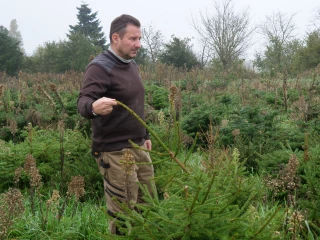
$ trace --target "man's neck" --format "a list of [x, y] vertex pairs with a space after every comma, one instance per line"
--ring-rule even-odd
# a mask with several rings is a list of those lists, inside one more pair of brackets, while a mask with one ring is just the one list
[[132, 60], [133, 59], [127, 60], [121, 57], [113, 50], [111, 46], [109, 46], [108, 50], [114, 54], [118, 59], [125, 63], [130, 63]]

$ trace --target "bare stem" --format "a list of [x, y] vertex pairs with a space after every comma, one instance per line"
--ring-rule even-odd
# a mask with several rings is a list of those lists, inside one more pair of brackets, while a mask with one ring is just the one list
[[175, 155], [161, 140], [155, 132], [149, 127], [147, 125], [134, 111], [120, 101], [117, 101], [118, 104], [123, 107], [135, 117], [149, 132], [159, 143], [168, 153], [171, 158], [187, 173], [189, 173], [188, 169], [185, 166]]

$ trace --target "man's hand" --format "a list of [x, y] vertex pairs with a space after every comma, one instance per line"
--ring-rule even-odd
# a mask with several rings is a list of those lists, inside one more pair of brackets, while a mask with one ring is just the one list
[[152, 149], [152, 143], [150, 139], [147, 140], [146, 139], [144, 145], [147, 150], [151, 151]]
[[103, 97], [93, 102], [92, 106], [92, 110], [95, 114], [100, 115], [106, 115], [112, 112], [114, 104], [115, 105], [117, 105], [117, 103], [115, 99], [108, 98], [104, 97]]

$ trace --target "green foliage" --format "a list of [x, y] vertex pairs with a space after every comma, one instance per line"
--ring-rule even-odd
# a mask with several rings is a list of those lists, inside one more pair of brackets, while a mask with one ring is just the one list
[[52, 41], [54, 42], [46, 42], [41, 46], [38, 47], [32, 56], [26, 57], [24, 67], [25, 70], [31, 72], [62, 72], [66, 71], [69, 67], [65, 58], [63, 58], [65, 45], [64, 46], [65, 42], [58, 42]]
[[64, 56], [68, 61], [70, 67], [67, 69], [72, 69], [76, 71], [83, 72], [86, 70], [86, 67], [90, 61], [90, 58], [92, 58], [97, 55], [102, 51], [102, 47], [98, 45], [93, 45], [85, 36], [76, 33], [69, 36], [69, 41], [66, 42], [66, 49], [64, 53]]
[[[168, 166], [164, 163], [161, 168], [163, 172], [158, 171], [157, 177], [161, 179], [167, 179], [163, 189], [165, 197], [165, 199], [151, 198], [150, 195], [146, 197], [150, 205], [137, 205], [138, 209], [142, 211], [142, 214], [128, 210], [127, 215], [121, 215], [122, 218], [126, 219], [130, 230], [129, 236], [131, 240], [139, 236], [139, 239], [229, 239], [233, 238], [240, 239], [248, 239], [252, 237], [257, 237], [260, 239], [272, 239], [274, 232], [279, 229], [279, 224], [281, 221], [281, 214], [276, 207], [269, 209], [263, 207], [258, 204], [263, 192], [262, 184], [257, 177], [246, 177], [244, 169], [238, 161], [239, 154], [235, 148], [232, 158], [227, 157], [220, 161], [215, 163], [215, 167], [205, 164], [201, 167], [195, 159], [192, 163], [192, 170], [190, 175], [174, 174], [176, 170], [173, 166]], [[167, 177], [175, 175], [175, 178]], [[122, 231], [128, 231], [124, 227]]]
[[241, 153], [241, 160], [246, 162], [246, 165], [250, 171], [257, 170], [256, 158], [258, 157], [257, 153], [263, 153], [271, 150], [272, 148], [268, 139], [273, 133], [274, 129], [273, 122], [275, 117], [278, 113], [275, 111], [270, 111], [256, 107], [255, 108], [247, 106], [232, 112], [229, 116], [225, 124], [221, 127], [220, 132], [222, 136], [221, 139], [223, 146], [233, 146], [239, 149]]
[[301, 186], [297, 193], [299, 197], [299, 206], [303, 209], [308, 209], [308, 218], [318, 226], [320, 226], [320, 214], [318, 208], [320, 201], [320, 148], [317, 143], [319, 138], [319, 133], [313, 133], [315, 134], [306, 135], [304, 146], [304, 155], [299, 158], [304, 160], [300, 161], [301, 165], [299, 169], [299, 175], [301, 178]]
[[263, 95], [267, 104], [275, 106], [278, 106], [282, 104], [282, 98], [279, 98], [276, 94], [271, 92], [270, 93], [266, 92], [268, 93], [263, 92], [265, 93], [261, 94], [262, 95]]
[[299, 60], [297, 56], [298, 52], [303, 48], [301, 41], [296, 39], [283, 43], [279, 38], [275, 38], [270, 40], [270, 42], [267, 46], [265, 51], [263, 57], [261, 55], [257, 54], [255, 59], [254, 64], [258, 69], [258, 70], [262, 72], [267, 73], [273, 78], [277, 73], [286, 71], [293, 75], [298, 73], [296, 68], [295, 70], [295, 66]]
[[[146, 196], [149, 206], [136, 206], [135, 211], [127, 209], [125, 228], [120, 223], [123, 233], [131, 232], [125, 239], [246, 239], [316, 239], [319, 235], [319, 159], [320, 153], [318, 133], [320, 129], [317, 69], [298, 79], [289, 79], [283, 87], [282, 78], [248, 79], [242, 69], [224, 74], [211, 68], [194, 68], [190, 71], [183, 71], [163, 65], [148, 66], [140, 72], [145, 83], [148, 110], [148, 126], [152, 132], [153, 149], [151, 153], [155, 169], [155, 178], [157, 190], [156, 199]], [[36, 238], [37, 233], [43, 239], [61, 238], [104, 239], [115, 237], [108, 234], [106, 217], [91, 204], [99, 205], [103, 193], [102, 180], [90, 151], [90, 122], [78, 115], [76, 107], [77, 97], [83, 74], [70, 71], [62, 74], [28, 74], [21, 71], [17, 79], [0, 73], [0, 192], [14, 186], [24, 189], [26, 213], [9, 234], [9, 238]], [[31, 186], [29, 174], [22, 174], [19, 184], [14, 183], [14, 171], [19, 167], [23, 167], [28, 153], [33, 155], [45, 185], [37, 191]], [[81, 175], [85, 177], [87, 195], [81, 204], [66, 196], [68, 182], [74, 175]], [[58, 188], [62, 197], [58, 210], [63, 216], [59, 222], [54, 211], [46, 211], [47, 192]], [[298, 168], [292, 168], [292, 154], [298, 159]], [[103, 222], [103, 226], [86, 220], [96, 221], [95, 215]], [[284, 94], [287, 98], [287, 112], [284, 111]], [[275, 190], [279, 190], [279, 194], [274, 196]], [[36, 127], [30, 127], [29, 122]]]
[[[320, 218], [318, 209], [319, 203], [319, 197], [320, 191], [319, 187], [320, 181], [319, 168], [320, 164], [319, 153], [319, 147], [308, 147], [309, 143], [305, 142], [306, 145], [303, 153], [296, 151], [294, 153], [289, 149], [285, 149], [265, 155], [261, 160], [260, 164], [264, 165], [265, 172], [260, 176], [264, 177], [269, 189], [266, 200], [270, 198], [284, 204], [287, 204], [290, 209], [288, 209], [287, 218], [291, 220], [286, 224], [285, 228], [289, 231], [291, 235], [296, 237], [300, 234], [306, 235], [307, 233], [303, 231], [299, 233], [296, 228], [298, 223], [304, 218], [308, 230], [308, 235], [317, 236], [320, 232], [318, 227]], [[300, 214], [300, 218], [296, 217]], [[306, 211], [303, 209], [309, 209]]]
[[38, 47], [34, 54], [31, 56], [26, 58], [24, 65], [24, 68], [29, 72], [48, 72], [63, 73], [69, 70], [81, 71], [85, 71], [86, 67], [90, 61], [90, 58], [99, 54], [102, 50], [101, 48], [92, 44], [89, 39], [84, 36], [80, 34], [71, 34], [68, 41], [52, 42], [47, 42], [42, 46]]
[[78, 21], [77, 25], [71, 26], [73, 25], [69, 25], [70, 29], [68, 34], [67, 35], [70, 41], [72, 42], [74, 37], [73, 36], [74, 34], [78, 35], [82, 35], [86, 37], [89, 41], [91, 43], [95, 46], [104, 49], [106, 49], [106, 37], [105, 37], [103, 32], [102, 31], [102, 27], [100, 26], [100, 22], [97, 18], [97, 13], [99, 12], [91, 13], [91, 9], [87, 6], [89, 5], [84, 3], [79, 7], [77, 7], [78, 13], [77, 15]]
[[303, 196], [307, 196], [306, 200], [302, 197], [301, 196], [299, 204], [303, 209], [307, 209], [309, 210], [308, 214], [308, 218], [312, 221], [314, 221], [319, 227], [320, 221], [320, 214], [318, 208], [318, 207], [320, 203], [320, 162], [318, 157], [318, 160], [315, 159], [311, 161], [304, 163], [300, 170], [301, 171], [303, 172], [302, 176], [302, 181], [305, 182], [302, 189], [298, 192]]
[[183, 118], [181, 124], [182, 128], [185, 132], [191, 136], [195, 136], [196, 132], [202, 133], [200, 132], [204, 133], [208, 131], [210, 124], [215, 125], [215, 126], [220, 124], [221, 120], [221, 116], [222, 116], [224, 111], [223, 109], [218, 107], [219, 106], [214, 107], [210, 104], [202, 104], [198, 106], [193, 108], [192, 108], [190, 113]]
[[22, 64], [23, 60], [23, 54], [21, 51], [19, 44], [21, 43], [14, 38], [9, 36], [9, 31], [5, 28], [1, 26], [0, 27], [0, 71], [8, 73], [10, 75], [16, 75], [18, 72]]
[[65, 206], [64, 213], [60, 221], [57, 218], [59, 209], [63, 207], [64, 201], [68, 197], [60, 194], [60, 198], [56, 201], [52, 200], [49, 201], [50, 197], [47, 192], [43, 197], [38, 197], [36, 205], [36, 210], [35, 215], [32, 211], [29, 200], [25, 200], [24, 203], [26, 209], [22, 217], [14, 222], [13, 228], [8, 234], [9, 239], [59, 239], [108, 239], [109, 234], [107, 226], [108, 225], [108, 221], [106, 217], [105, 208], [99, 204], [88, 201], [83, 203], [72, 200]]
[[[29, 87], [25, 86], [17, 91], [16, 90], [6, 89], [3, 93], [1, 100], [3, 104], [0, 107], [0, 135], [2, 140], [17, 142], [24, 139], [24, 137], [20, 135], [24, 127], [29, 123], [42, 127], [49, 126], [57, 126], [59, 120], [63, 120], [65, 127], [69, 129], [79, 129], [84, 131], [88, 134], [90, 134], [89, 126], [89, 122], [84, 120], [78, 113], [76, 108], [76, 104], [78, 93], [77, 91], [72, 92], [66, 91], [59, 93], [55, 88], [55, 84], [48, 82], [44, 85], [51, 84], [51, 90], [49, 85], [46, 89], [39, 86], [39, 91], [34, 91], [35, 87], [38, 87], [35, 83], [30, 83]], [[22, 98], [25, 101], [21, 101]]]
[[309, 33], [304, 37], [303, 41], [296, 39], [284, 43], [278, 38], [271, 39], [265, 50], [263, 55], [257, 53], [255, 59], [254, 64], [258, 69], [261, 73], [266, 74], [274, 78], [278, 72], [287, 72], [290, 76], [295, 76], [304, 71], [317, 67], [320, 62], [320, 35], [319, 31], [314, 31]]
[[[52, 41], [46, 42], [41, 46], [38, 47], [32, 56], [26, 56], [23, 65], [23, 69], [28, 72], [35, 73], [39, 72], [46, 73], [52, 72], [57, 73], [63, 73], [69, 70], [73, 70], [81, 72], [85, 71], [86, 67], [93, 57], [94, 57], [106, 49], [106, 39], [104, 35], [101, 31], [102, 27], [99, 26], [100, 22], [96, 18], [97, 13], [91, 13], [91, 9], [88, 8], [88, 4], [82, 4], [80, 8], [76, 8], [80, 11], [77, 16], [79, 21], [77, 25], [70, 26], [69, 34], [67, 34], [68, 40], [59, 41], [59, 42]], [[14, 61], [18, 64], [20, 62]]]
[[249, 141], [255, 137], [264, 134], [269, 133], [273, 126], [273, 120], [278, 113], [279, 112], [273, 111], [269, 111], [266, 109], [261, 109], [257, 107], [253, 108], [248, 106], [235, 111], [233, 111], [229, 118], [230, 119], [228, 125], [222, 128], [221, 132], [226, 138], [225, 145], [231, 144], [231, 139], [232, 131], [236, 129], [240, 130], [239, 134], [247, 136]]
[[151, 86], [146, 86], [146, 89], [147, 103], [157, 110], [164, 109], [168, 108], [169, 104], [168, 95], [169, 91], [162, 87], [155, 85], [149, 85]]
[[134, 59], [135, 62], [139, 65], [147, 65], [150, 61], [147, 50], [146, 48], [141, 47], [138, 51], [138, 52], [135, 58]]
[[160, 61], [165, 64], [172, 65], [178, 68], [185, 68], [189, 70], [193, 67], [194, 67], [200, 64], [199, 63], [195, 54], [192, 50], [192, 46], [190, 44], [190, 39], [186, 38], [182, 40], [178, 38], [173, 35], [170, 43], [164, 45], [164, 49], [162, 53], [160, 55]]
[[19, 41], [19, 46], [21, 51], [24, 52], [23, 45], [22, 36], [19, 30], [18, 31], [18, 27], [17, 20], [16, 19], [12, 19], [10, 23], [9, 36], [14, 38], [18, 43]]
[[[96, 194], [97, 187], [100, 188], [100, 177], [97, 173], [96, 168], [96, 164], [89, 151], [90, 141], [83, 136], [81, 132], [61, 129], [59, 131], [55, 130], [40, 130], [30, 127], [21, 133], [25, 138], [25, 140], [17, 144], [10, 142], [1, 142], [1, 147], [4, 151], [0, 153], [1, 170], [0, 183], [1, 192], [13, 184], [15, 169], [23, 166], [26, 156], [30, 153], [35, 158], [44, 184], [44, 189], [55, 187], [59, 187], [64, 188], [67, 181], [73, 176], [78, 175], [85, 176], [86, 183], [89, 194]], [[21, 181], [19, 187], [24, 188], [28, 186], [27, 182]]]
[[314, 31], [310, 33], [306, 36], [305, 42], [305, 46], [298, 53], [299, 60], [298, 64], [299, 64], [298, 68], [301, 72], [302, 71], [317, 67], [319, 65], [320, 61], [320, 31]]
[[295, 154], [301, 157], [301, 154], [298, 154], [298, 151], [293, 151], [289, 148], [282, 145], [282, 148], [278, 150], [273, 151], [269, 153], [264, 153], [262, 156], [261, 154], [259, 159], [258, 160], [258, 162], [261, 175], [268, 174], [275, 176], [278, 174], [279, 170], [284, 168], [284, 167], [288, 162], [288, 156]]

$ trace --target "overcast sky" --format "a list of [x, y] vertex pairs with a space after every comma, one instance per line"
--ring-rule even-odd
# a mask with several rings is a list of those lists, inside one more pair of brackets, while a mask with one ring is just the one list
[[[124, 0], [119, 1], [93, 0], [85, 0], [93, 12], [99, 11], [97, 16], [100, 21], [106, 36], [108, 36], [110, 22], [116, 17], [124, 13], [132, 15], [139, 19], [144, 27], [151, 25], [156, 30], [161, 31], [164, 36], [166, 41], [170, 40], [171, 35], [181, 38], [187, 37], [192, 38], [192, 42], [196, 51], [198, 44], [198, 36], [191, 24], [193, 18], [199, 18], [199, 12], [205, 13], [206, 11], [210, 14], [213, 4], [213, 0], [138, 0], [134, 1]], [[22, 35], [24, 47], [28, 55], [32, 54], [36, 49], [40, 45], [47, 41], [56, 41], [65, 39], [70, 25], [74, 25], [78, 22], [76, 15], [78, 12], [76, 8], [80, 6], [83, 0], [0, 0], [0, 25], [9, 28], [11, 19], [16, 19], [18, 24], [18, 29]], [[311, 28], [310, 21], [314, 15], [317, 8], [320, 8], [320, 1], [312, 0], [234, 0], [234, 4], [237, 11], [241, 11], [249, 8], [252, 20], [252, 24], [258, 24], [265, 19], [265, 16], [277, 12], [287, 13], [289, 14], [296, 13], [295, 20], [297, 27], [297, 33], [302, 38], [307, 30]], [[254, 51], [261, 46], [261, 42], [254, 40], [251, 48], [247, 54], [252, 56]]]

